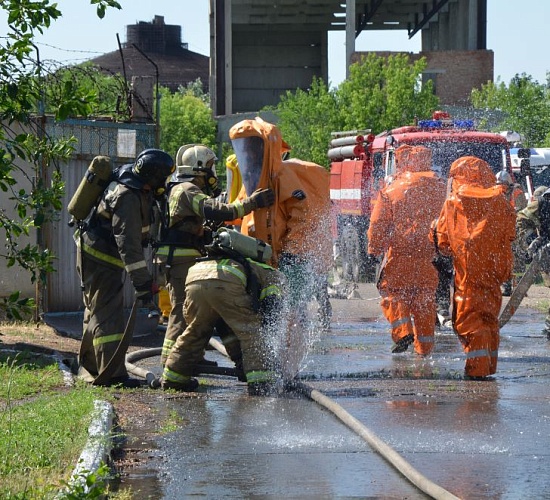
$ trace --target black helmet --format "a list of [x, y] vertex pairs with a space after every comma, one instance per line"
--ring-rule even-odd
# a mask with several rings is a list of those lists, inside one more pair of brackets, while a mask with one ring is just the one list
[[164, 187], [166, 180], [175, 170], [174, 162], [171, 156], [164, 151], [157, 149], [146, 149], [138, 155], [132, 169], [132, 173], [145, 183], [155, 190]]

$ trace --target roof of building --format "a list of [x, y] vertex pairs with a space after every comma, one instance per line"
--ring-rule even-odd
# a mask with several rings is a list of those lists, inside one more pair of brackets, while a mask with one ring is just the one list
[[[159, 85], [167, 87], [173, 92], [177, 90], [180, 85], [184, 86], [200, 77], [204, 91], [208, 93], [209, 73], [209, 57], [181, 48], [180, 50], [167, 54], [143, 52], [158, 66]], [[106, 72], [124, 74], [124, 70], [129, 81], [132, 76], [156, 76], [156, 67], [133, 46], [122, 48], [122, 53], [124, 61], [124, 68], [120, 51], [114, 51], [95, 58], [90, 61]]]
[[113, 73], [126, 74], [126, 79], [131, 80], [132, 76], [149, 76], [156, 77], [158, 68], [158, 85], [167, 87], [172, 91], [176, 91], [179, 86], [184, 86], [200, 77], [203, 84], [203, 90], [208, 93], [209, 77], [209, 57], [188, 50], [187, 45], [181, 42], [181, 26], [165, 25], [163, 16], [155, 16], [152, 22], [140, 22], [134, 25], [127, 26], [127, 42], [122, 45], [122, 49], [107, 53], [91, 60], [96, 65], [106, 72]]

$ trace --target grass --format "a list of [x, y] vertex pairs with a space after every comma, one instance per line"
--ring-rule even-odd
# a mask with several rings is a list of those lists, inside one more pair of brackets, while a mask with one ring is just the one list
[[4, 353], [0, 352], [0, 455], [0, 498], [15, 499], [34, 499], [53, 498], [64, 483], [68, 481], [87, 439], [88, 428], [95, 400], [109, 398], [108, 391], [78, 383], [73, 387], [66, 387], [56, 361], [50, 357], [41, 357], [31, 353]]
[[159, 431], [161, 434], [165, 434], [169, 433], [174, 432], [180, 428], [184, 420], [176, 411], [173, 410], [169, 412], [167, 417], [161, 426]]
[[549, 310], [550, 306], [550, 302], [547, 300], [543, 300], [545, 299], [541, 300], [536, 303], [536, 310], [541, 311], [539, 312], [547, 313]]
[[0, 351], [0, 380], [2, 380], [0, 387], [0, 401], [2, 404], [10, 400], [18, 400], [31, 395], [39, 393], [47, 393], [63, 385], [63, 377], [55, 361], [50, 357], [43, 356], [29, 352], [13, 353], [4, 353]]

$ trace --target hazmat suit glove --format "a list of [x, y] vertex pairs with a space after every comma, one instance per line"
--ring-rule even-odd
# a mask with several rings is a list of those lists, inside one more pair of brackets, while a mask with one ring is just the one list
[[248, 200], [251, 202], [254, 208], [253, 209], [263, 208], [268, 207], [274, 204], [275, 200], [275, 194], [273, 190], [268, 188], [269, 189], [258, 189], [252, 193]]

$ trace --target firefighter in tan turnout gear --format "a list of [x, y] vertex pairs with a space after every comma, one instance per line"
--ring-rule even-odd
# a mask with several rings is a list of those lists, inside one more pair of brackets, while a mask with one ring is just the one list
[[[215, 169], [216, 154], [204, 145], [189, 144], [179, 148], [176, 158], [176, 170], [168, 185], [168, 232], [163, 239], [156, 255], [164, 265], [167, 287], [170, 296], [171, 308], [161, 356], [161, 364], [164, 364], [177, 339], [187, 327], [186, 319], [184, 315], [185, 283], [188, 272], [197, 259], [205, 255], [204, 245], [209, 242], [212, 233], [205, 226], [205, 220], [219, 225], [225, 221], [237, 219], [254, 210], [272, 205], [275, 197], [270, 189], [257, 190], [244, 200], [230, 204], [223, 203], [215, 199], [221, 193]], [[238, 366], [239, 348], [228, 341], [229, 335], [223, 342], [231, 358]], [[218, 329], [222, 329], [223, 325], [219, 324]]]
[[[250, 258], [217, 244], [218, 234], [214, 238], [214, 244], [209, 247], [209, 260], [200, 261], [190, 267], [187, 273], [184, 312], [187, 328], [177, 339], [166, 361], [161, 382], [163, 388], [190, 391], [198, 388], [198, 381], [192, 376], [212, 333], [214, 327], [221, 319], [234, 332], [240, 343], [249, 395], [267, 395], [272, 393], [276, 376], [274, 349], [270, 348], [270, 337], [280, 330], [275, 326], [282, 316], [280, 312], [283, 277], [281, 273], [263, 262]], [[252, 241], [254, 245], [258, 245], [258, 250], [250, 253], [258, 259], [263, 255], [265, 260], [272, 255], [270, 247], [261, 241], [224, 228], [218, 231], [232, 232], [235, 237]]]
[[[122, 340], [125, 326], [123, 310], [123, 294], [124, 272], [128, 275], [136, 291], [136, 296], [144, 305], [151, 304], [155, 291], [152, 276], [147, 267], [144, 252], [149, 240], [149, 229], [151, 221], [153, 198], [157, 190], [163, 190], [167, 178], [174, 170], [174, 162], [170, 155], [162, 150], [148, 149], [140, 153], [133, 164], [124, 165], [113, 172], [112, 180], [103, 192], [99, 203], [85, 223], [79, 225], [75, 240], [79, 248], [78, 269], [82, 284], [84, 305], [83, 335], [79, 357], [79, 376], [92, 383], [109, 366], [109, 370], [103, 374], [104, 385], [122, 384], [128, 387], [137, 387], [140, 381], [128, 377], [124, 356], [114, 364], [109, 364]], [[100, 157], [103, 163], [108, 164], [108, 157]]]

